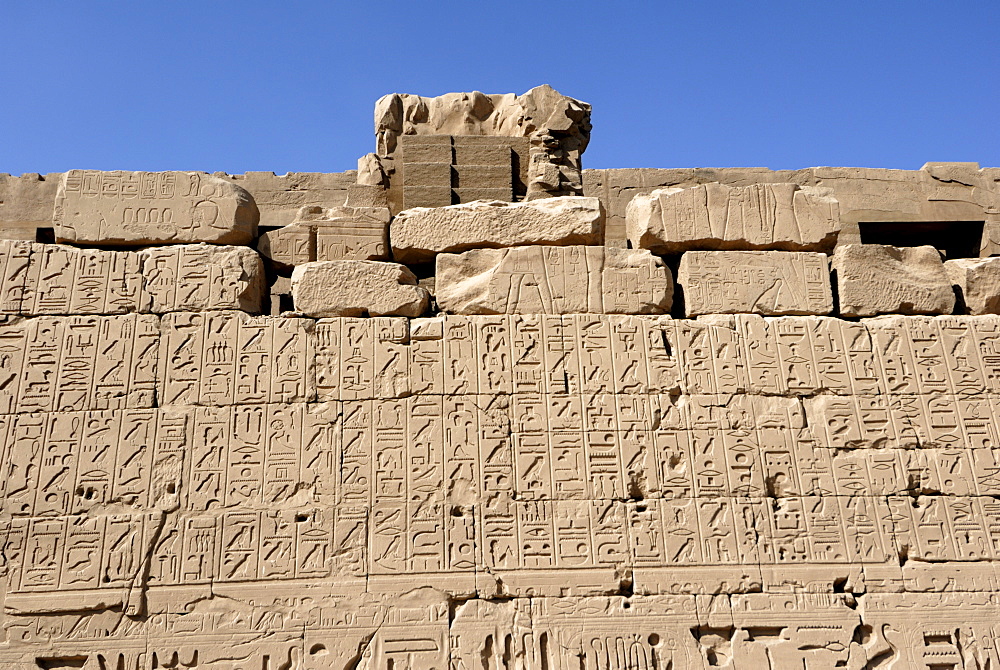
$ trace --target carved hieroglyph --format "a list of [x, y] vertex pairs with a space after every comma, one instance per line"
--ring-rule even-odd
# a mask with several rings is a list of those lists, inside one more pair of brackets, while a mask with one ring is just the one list
[[415, 317], [423, 315], [429, 304], [429, 295], [425, 288], [417, 286], [417, 277], [405, 266], [389, 262], [341, 260], [306, 263], [296, 267], [291, 276], [291, 290], [296, 310], [305, 315], [313, 317], [354, 316], [381, 316], [394, 315]]
[[689, 316], [726, 313], [755, 313], [767, 315], [806, 314], [829, 314], [833, 309], [829, 263], [826, 254], [804, 252], [742, 251], [689, 251], [682, 256], [678, 271], [678, 283], [683, 290], [685, 313]]
[[951, 314], [955, 304], [955, 292], [938, 250], [930, 246], [903, 248], [870, 244], [849, 244], [838, 247], [832, 259], [832, 267], [836, 272], [840, 315], [846, 316], [870, 316], [889, 313], [910, 314]]
[[673, 285], [670, 273], [662, 261], [644, 250], [631, 250], [590, 246], [528, 246], [500, 249], [478, 249], [458, 254], [439, 254], [436, 259], [435, 293], [439, 307], [446, 312], [461, 314], [556, 314], [589, 313], [654, 314], [669, 311], [672, 301]]
[[734, 187], [716, 182], [687, 188], [658, 189], [647, 195], [636, 195], [626, 209], [626, 230], [628, 239], [634, 247], [651, 249], [656, 253], [675, 253], [691, 249], [770, 249], [822, 251], [833, 248], [839, 228], [839, 209], [830, 189], [785, 183], [762, 184]]
[[435, 208], [417, 208], [399, 213], [390, 225], [390, 240], [394, 258], [399, 262], [414, 263], [432, 261], [437, 253], [463, 251], [480, 247], [504, 247], [534, 244], [557, 245], [587, 245], [602, 244], [604, 214], [598, 199], [567, 196], [520, 203], [478, 201], [473, 203]]
[[387, 236], [390, 217], [388, 207], [351, 207], [347, 206], [328, 208], [317, 206], [308, 206], [300, 209], [293, 224], [263, 233], [257, 245], [261, 254], [280, 267], [289, 267], [313, 261], [354, 260], [388, 260]]
[[255, 237], [259, 214], [253, 199], [247, 191], [224, 179], [197, 172], [105, 172], [90, 170], [71, 170], [64, 175], [57, 192], [53, 220], [56, 240], [62, 242], [124, 246], [131, 245], [206, 242], [225, 244], [246, 244]]
[[146, 249], [138, 252], [81, 249], [69, 246], [0, 240], [0, 314], [35, 315], [154, 313], [216, 309], [236, 309], [259, 314], [264, 288], [264, 270], [259, 256], [251, 248], [219, 245], [183, 245]]
[[[254, 667], [349, 668], [357, 659], [434, 667], [518, 657], [537, 667], [627, 667], [635, 658], [651, 667], [705, 668], [724, 659], [746, 659], [746, 667], [851, 667], [875, 655], [918, 667], [921, 660], [995, 655], [998, 578], [990, 563], [1000, 558], [1000, 428], [999, 317], [886, 317], [857, 323], [826, 317], [727, 316], [694, 321], [635, 315], [530, 315], [304, 319], [210, 312], [118, 317], [38, 317], [0, 329], [0, 361], [16, 365], [19, 387], [0, 377], [6, 397], [22, 398], [0, 414], [0, 528], [6, 578], [3, 664], [88, 662], [100, 667], [226, 667], [237, 652]], [[144, 319], [162, 324], [149, 341], [101, 332], [104, 324], [137, 324]]]

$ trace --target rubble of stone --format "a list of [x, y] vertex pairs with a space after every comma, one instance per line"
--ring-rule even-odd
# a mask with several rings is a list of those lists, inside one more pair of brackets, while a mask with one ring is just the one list
[[1000, 170], [966, 163], [930, 163], [914, 171], [826, 168], [776, 172], [756, 168], [580, 172], [580, 156], [589, 136], [589, 106], [542, 87], [523, 95], [388, 96], [377, 103], [377, 146], [349, 172], [224, 175], [77, 171], [0, 178], [0, 667], [18, 670], [306, 670], [400, 668], [745, 670], [918, 668], [982, 670], [1000, 665], [1000, 321], [994, 253], [1000, 254]]

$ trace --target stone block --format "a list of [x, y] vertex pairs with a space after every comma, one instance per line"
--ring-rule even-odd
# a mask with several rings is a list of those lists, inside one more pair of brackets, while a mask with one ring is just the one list
[[247, 244], [255, 237], [259, 214], [252, 196], [239, 186], [217, 177], [195, 172], [105, 172], [89, 170], [71, 170], [64, 175], [57, 192], [53, 220], [56, 242], [111, 245], [115, 246], [204, 242], [223, 244]]
[[[401, 158], [404, 165], [419, 163], [451, 164], [453, 159], [453, 152], [449, 136], [443, 136], [448, 138], [449, 142], [427, 143], [419, 143], [411, 141], [404, 141]], [[413, 139], [428, 139], [427, 136]]]
[[650, 249], [655, 253], [675, 253], [696, 249], [718, 249], [741, 250], [770, 249], [824, 251], [833, 248], [839, 226], [839, 208], [829, 189], [786, 183], [763, 184], [735, 187], [717, 183], [711, 183], [693, 187], [659, 189], [635, 196], [626, 208], [626, 233], [633, 247]]
[[939, 252], [933, 247], [927, 246], [904, 248], [881, 245], [849, 245], [838, 247], [833, 257], [832, 268], [836, 272], [840, 315], [850, 317], [892, 313], [903, 314], [951, 314], [955, 304], [955, 292]]
[[395, 259], [405, 263], [431, 261], [437, 253], [462, 251], [480, 247], [505, 247], [529, 244], [558, 245], [590, 245], [602, 243], [604, 214], [599, 201], [595, 198], [564, 196], [517, 203], [503, 202], [477, 202], [433, 209], [417, 208], [401, 212], [390, 225], [390, 241]]
[[452, 204], [452, 190], [449, 181], [446, 185], [438, 186], [407, 186], [403, 188], [403, 195], [404, 207], [408, 208], [425, 207], [437, 208], [438, 207], [444, 207]]
[[380, 186], [358, 184], [348, 186], [346, 205], [353, 207], [371, 207], [388, 208], [388, 199], [386, 190]]
[[804, 314], [829, 314], [833, 309], [833, 304], [828, 257], [823, 253], [768, 251], [688, 251], [682, 256], [678, 272], [677, 282], [683, 289], [685, 313], [689, 316], [717, 313], [756, 313], [766, 315]]
[[402, 165], [402, 177], [404, 187], [424, 187], [451, 186], [452, 180], [452, 168], [450, 163], [407, 163]]
[[262, 312], [262, 301], [266, 288], [263, 263], [255, 249], [246, 247], [200, 244], [147, 249], [137, 253], [141, 260], [143, 291], [148, 302], [142, 310], [157, 313], [176, 311], [194, 311], [235, 309], [254, 314]]
[[482, 165], [454, 166], [453, 188], [504, 188], [508, 190], [512, 189], [512, 174], [509, 166], [505, 167]]
[[455, 188], [453, 191], [459, 203], [470, 203], [477, 200], [509, 202], [513, 200], [511, 188], [483, 188], [471, 187], [469, 188]]
[[491, 144], [471, 144], [465, 141], [470, 138], [456, 138], [454, 150], [454, 164], [458, 166], [493, 166], [510, 169], [513, 163], [512, 149], [509, 143], [498, 141]]
[[477, 249], [458, 254], [438, 254], [436, 261], [436, 297], [441, 310], [457, 314], [567, 314], [574, 313], [659, 314], [670, 310], [673, 286], [670, 273], [662, 261], [645, 250], [608, 249], [594, 246], [531, 246], [497, 249]]
[[964, 301], [966, 314], [1000, 314], [1000, 257], [976, 259], [955, 259], [946, 261], [944, 265], [952, 285], [957, 286]]
[[417, 317], [425, 312], [429, 304], [429, 295], [425, 289], [418, 287], [416, 276], [404, 266], [394, 263], [367, 261], [340, 260], [309, 263], [299, 266], [293, 271], [291, 290], [296, 311], [312, 317], [357, 316], [382, 316], [393, 315]]
[[257, 251], [279, 268], [293, 267], [316, 259], [315, 242], [315, 229], [307, 224], [293, 223], [276, 229], [263, 232], [257, 240]]
[[27, 316], [52, 315], [83, 315], [196, 311], [211, 309], [236, 309], [254, 313], [260, 312], [264, 283], [264, 271], [260, 256], [251, 248], [220, 245], [174, 245], [135, 251], [84, 249], [69, 246], [0, 240], [0, 313]]

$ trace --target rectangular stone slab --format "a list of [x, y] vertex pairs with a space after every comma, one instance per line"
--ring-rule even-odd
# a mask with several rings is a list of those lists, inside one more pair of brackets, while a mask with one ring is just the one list
[[439, 306], [444, 311], [457, 314], [554, 314], [587, 313], [655, 314], [670, 311], [673, 285], [669, 271], [661, 260], [647, 251], [574, 245], [565, 247], [537, 246], [471, 250], [460, 254], [441, 254], [437, 256], [435, 289]]
[[64, 174], [57, 191], [53, 220], [56, 241], [84, 244], [120, 246], [204, 242], [223, 244], [247, 244], [254, 238], [259, 217], [256, 205], [251, 195], [239, 186], [217, 177], [195, 172], [144, 172], [72, 170]]
[[717, 183], [710, 183], [686, 188], [673, 187], [635, 196], [626, 208], [626, 236], [633, 247], [650, 249], [656, 253], [675, 253], [695, 249], [724, 249], [739, 250], [772, 249], [821, 251], [833, 248], [839, 228], [839, 206], [829, 189], [786, 183], [733, 186]]
[[829, 314], [833, 307], [828, 257], [823, 253], [767, 251], [689, 251], [682, 256], [678, 272], [678, 283], [683, 289], [685, 313], [689, 316], [718, 313], [755, 313], [767, 315], [814, 314]]
[[390, 225], [390, 242], [395, 260], [405, 263], [431, 262], [437, 253], [463, 251], [476, 248], [495, 248], [532, 244], [555, 245], [593, 245], [603, 243], [604, 212], [598, 199], [569, 196], [514, 203], [482, 201], [444, 207], [410, 209], [400, 213]]

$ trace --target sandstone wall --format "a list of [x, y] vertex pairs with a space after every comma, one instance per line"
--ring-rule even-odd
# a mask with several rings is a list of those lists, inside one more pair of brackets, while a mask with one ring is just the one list
[[[897, 246], [865, 243], [859, 222], [945, 223], [958, 236], [970, 222], [986, 223], [977, 253], [989, 257], [998, 170], [932, 164], [919, 171], [644, 170], [584, 172], [587, 195], [417, 208], [392, 216], [386, 185], [365, 171], [328, 175], [250, 173], [226, 178], [235, 190], [195, 173], [92, 173], [78, 221], [106, 237], [59, 245], [33, 231], [53, 227], [56, 198], [79, 174], [1, 178], [0, 231], [0, 260], [0, 665], [11, 669], [160, 670], [327, 670], [331, 668], [656, 669], [997, 668], [1000, 657], [1000, 266], [923, 244], [923, 228], [900, 224]], [[240, 195], [253, 238], [238, 244], [183, 243], [192, 231], [229, 221], [204, 214], [219, 192]], [[136, 232], [152, 207], [167, 208], [145, 239]], [[164, 205], [166, 184], [188, 183], [180, 205]], [[627, 224], [635, 249], [621, 249]]]

